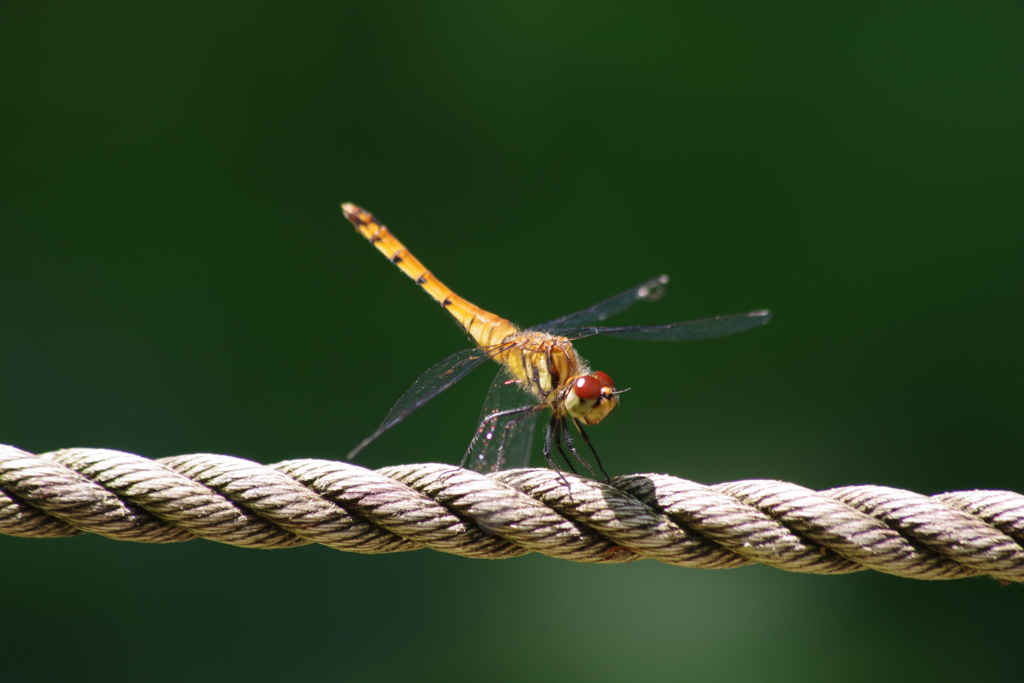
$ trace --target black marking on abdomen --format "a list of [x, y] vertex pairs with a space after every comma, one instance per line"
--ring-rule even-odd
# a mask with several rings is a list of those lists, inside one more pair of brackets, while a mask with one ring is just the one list
[[427, 278], [427, 274], [426, 272], [422, 274], [415, 280], [416, 284], [421, 286], [426, 283]]
[[446, 308], [452, 305], [452, 301], [447, 297], [442, 301], [440, 303], [441, 306]]
[[382, 230], [377, 230], [369, 239], [370, 244], [374, 244], [378, 242], [382, 239], [381, 234]]
[[402, 262], [402, 258], [400, 254], [400, 252], [396, 252], [390, 259], [391, 262], [396, 265]]

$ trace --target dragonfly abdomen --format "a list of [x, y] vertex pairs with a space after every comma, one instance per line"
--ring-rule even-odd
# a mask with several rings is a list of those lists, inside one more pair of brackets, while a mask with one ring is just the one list
[[347, 202], [341, 206], [345, 216], [355, 227], [357, 231], [453, 316], [479, 347], [495, 346], [520, 331], [509, 321], [497, 315], [484, 310], [461, 297], [435, 277], [397, 238], [371, 214], [360, 207]]

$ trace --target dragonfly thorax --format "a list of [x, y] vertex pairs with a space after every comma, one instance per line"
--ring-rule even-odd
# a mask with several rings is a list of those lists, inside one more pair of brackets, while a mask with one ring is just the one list
[[567, 338], [536, 331], [523, 331], [511, 336], [503, 342], [505, 349], [496, 357], [526, 390], [553, 410], [556, 418], [570, 417], [584, 424], [593, 425], [601, 421], [617, 407], [618, 400], [612, 379], [604, 372], [592, 372]]
[[541, 402], [549, 403], [561, 396], [576, 376], [588, 373], [588, 369], [568, 339], [537, 331], [524, 331], [508, 338], [502, 343], [505, 347], [496, 357], [521, 384], [528, 391], [536, 396]]

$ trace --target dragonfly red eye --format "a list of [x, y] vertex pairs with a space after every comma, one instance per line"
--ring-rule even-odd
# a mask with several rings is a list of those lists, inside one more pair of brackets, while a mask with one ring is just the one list
[[581, 376], [574, 383], [573, 390], [577, 397], [583, 401], [593, 401], [599, 398], [601, 390], [601, 382], [596, 378], [592, 376]]
[[614, 383], [608, 374], [601, 371], [597, 371], [592, 374], [598, 381], [602, 387], [606, 387], [614, 389]]

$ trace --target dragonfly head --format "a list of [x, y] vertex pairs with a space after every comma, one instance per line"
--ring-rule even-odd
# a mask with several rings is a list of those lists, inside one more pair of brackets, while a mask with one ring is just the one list
[[612, 379], [604, 372], [598, 371], [588, 375], [580, 375], [573, 379], [565, 400], [565, 407], [569, 415], [588, 425], [598, 424], [618, 406], [618, 399]]

